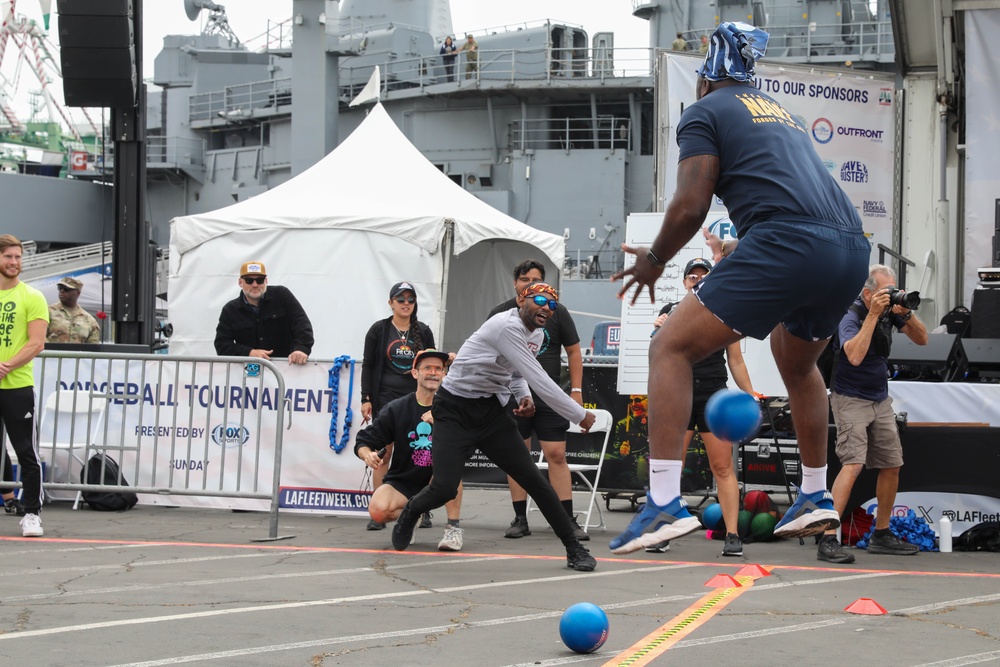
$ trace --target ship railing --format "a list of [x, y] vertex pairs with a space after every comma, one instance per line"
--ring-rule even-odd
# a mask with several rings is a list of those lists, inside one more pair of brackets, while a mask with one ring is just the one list
[[205, 92], [191, 96], [189, 103], [189, 122], [210, 121], [220, 118], [233, 122], [262, 115], [263, 111], [274, 112], [280, 107], [290, 107], [292, 99], [292, 78], [281, 78], [228, 86], [221, 90]]
[[644, 48], [598, 48], [542, 48], [535, 49], [514, 49], [480, 50], [476, 67], [470, 67], [465, 53], [459, 53], [450, 76], [441, 56], [437, 54], [401, 59], [386, 53], [381, 61], [370, 55], [357, 59], [360, 64], [354, 65], [351, 59], [341, 60], [342, 94], [349, 99], [367, 83], [374, 67], [378, 65], [382, 69], [383, 92], [388, 96], [394, 91], [444, 84], [456, 85], [461, 88], [489, 83], [545, 82], [552, 83], [572, 81], [608, 83], [610, 81], [635, 77], [650, 78], [653, 49]]
[[508, 124], [508, 150], [557, 150], [592, 149], [627, 150], [631, 144], [631, 118], [606, 115], [595, 119], [587, 117], [574, 117], [514, 120]]
[[112, 242], [96, 243], [47, 252], [26, 255], [22, 262], [22, 270], [27, 272], [48, 267], [61, 266], [80, 260], [99, 260], [103, 258], [107, 263], [111, 263], [112, 251]]
[[[764, 28], [770, 36], [763, 62], [774, 60], [814, 63], [854, 61], [859, 62], [893, 62], [895, 53], [891, 22], [885, 21], [858, 21], [843, 23], [812, 23], [789, 25], [768, 25]], [[699, 53], [702, 35], [711, 35], [716, 26], [681, 32], [688, 45], [688, 53]], [[633, 0], [633, 4], [647, 4], [642, 0]]]
[[619, 249], [580, 249], [568, 250], [563, 264], [563, 277], [570, 279], [608, 280], [612, 274], [623, 269], [624, 265], [624, 253]]
[[203, 140], [186, 137], [154, 135], [149, 135], [146, 142], [147, 156], [147, 163], [158, 164], [187, 165], [203, 167], [205, 163], [204, 156], [207, 143]]

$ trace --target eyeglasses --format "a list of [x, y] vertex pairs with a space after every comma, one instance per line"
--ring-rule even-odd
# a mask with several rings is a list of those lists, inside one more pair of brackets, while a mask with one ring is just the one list
[[689, 274], [685, 276], [686, 281], [687, 280], [692, 280], [697, 281], [703, 278], [703, 277], [708, 274], [701, 275], [697, 274]]
[[395, 301], [400, 304], [416, 304], [416, 297], [395, 297]]
[[252, 285], [257, 284], [263, 285], [266, 281], [266, 277], [243, 277], [243, 281], [248, 284]]
[[550, 310], [553, 311], [557, 310], [558, 304], [556, 300], [550, 299], [543, 295], [539, 294], [532, 297], [532, 301], [539, 306], [544, 306], [547, 304]]

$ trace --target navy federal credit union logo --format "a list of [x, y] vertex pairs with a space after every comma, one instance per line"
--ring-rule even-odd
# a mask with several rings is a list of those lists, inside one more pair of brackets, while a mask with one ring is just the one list
[[211, 437], [213, 442], [225, 448], [229, 448], [240, 447], [248, 442], [250, 435], [249, 430], [244, 426], [237, 424], [230, 423], [225, 425], [218, 425], [213, 428], [211, 432]]
[[819, 118], [812, 124], [812, 136], [817, 143], [824, 144], [829, 143], [832, 139], [834, 135], [834, 128], [831, 122], [825, 118]]
[[865, 217], [883, 218], [887, 216], [887, 211], [883, 201], [881, 200], [864, 200], [862, 212]]
[[867, 167], [863, 162], [857, 161], [847, 161], [842, 166], [840, 172], [840, 180], [844, 182], [857, 183], [867, 183], [869, 177]]

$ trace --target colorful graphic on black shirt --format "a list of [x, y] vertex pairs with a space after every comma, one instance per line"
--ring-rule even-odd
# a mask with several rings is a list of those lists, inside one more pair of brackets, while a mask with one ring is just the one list
[[426, 422], [421, 421], [416, 427], [415, 431], [411, 431], [408, 435], [411, 452], [411, 458], [414, 464], [419, 467], [432, 467], [432, 455], [431, 451], [432, 445], [432, 425]]
[[408, 339], [397, 339], [390, 342], [386, 352], [389, 363], [392, 368], [398, 372], [408, 374], [413, 366], [413, 361], [416, 351], [409, 344]]

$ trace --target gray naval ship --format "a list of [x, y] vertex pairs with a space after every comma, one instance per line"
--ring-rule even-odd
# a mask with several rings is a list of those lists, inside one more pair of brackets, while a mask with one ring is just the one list
[[[531, 226], [565, 237], [567, 254], [562, 282], [565, 301], [577, 304], [578, 326], [584, 339], [600, 320], [617, 319], [620, 308], [607, 279], [624, 262], [620, 249], [629, 213], [662, 210], [654, 185], [656, 133], [655, 50], [678, 47], [678, 38], [693, 52], [721, 20], [750, 20], [771, 32], [769, 61], [892, 71], [895, 52], [889, 2], [800, 0], [736, 1], [632, 0], [632, 15], [649, 26], [649, 49], [617, 44], [613, 32], [588, 33], [576, 24], [553, 20], [470, 32], [478, 43], [478, 62], [471, 66], [464, 51], [450, 68], [438, 51], [450, 34], [460, 46], [466, 37], [454, 33], [449, 0], [293, 0], [293, 20], [269, 28], [266, 49], [249, 50], [230, 29], [225, 8], [208, 0], [187, 0], [176, 7], [193, 19], [207, 16], [201, 34], [167, 36], [157, 57], [147, 107], [147, 215], [156, 244], [166, 247], [172, 217], [218, 209], [276, 187], [316, 163], [361, 123], [366, 109], [347, 105], [379, 67], [382, 81], [381, 104], [413, 144], [458, 185], [503, 212]], [[45, 200], [54, 213], [32, 216], [32, 233], [21, 233], [43, 245], [57, 241], [77, 243], [107, 241], [109, 207], [106, 192], [61, 190], [57, 195], [31, 194], [33, 201]], [[76, 180], [103, 180], [100, 164]], [[71, 231], [60, 209], [77, 211]], [[391, 198], [394, 184], [386, 182], [385, 195]]]

